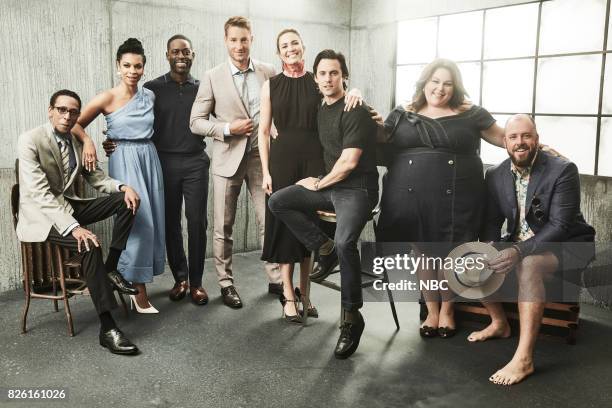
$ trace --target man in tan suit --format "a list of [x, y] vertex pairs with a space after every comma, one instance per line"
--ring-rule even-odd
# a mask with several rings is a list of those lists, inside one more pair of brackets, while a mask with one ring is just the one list
[[[87, 170], [81, 165], [82, 146], [70, 133], [80, 114], [81, 100], [77, 94], [68, 90], [60, 90], [51, 97], [48, 111], [49, 123], [24, 133], [18, 138], [19, 178], [20, 193], [18, 221], [16, 231], [20, 242], [42, 242], [47, 240], [74, 251], [83, 252], [82, 268], [92, 300], [101, 321], [100, 344], [116, 354], [135, 354], [139, 349], [128, 340], [118, 328], [109, 311], [117, 305], [112, 289], [111, 284], [123, 293], [134, 294], [138, 291], [129, 283], [125, 281], [116, 269], [119, 257], [126, 244], [140, 200], [137, 193], [130, 187], [105, 175], [94, 163], [86, 163]], [[103, 262], [101, 249], [97, 237], [90, 231], [81, 226], [102, 220], [116, 215], [107, 261]], [[89, 184], [100, 192], [110, 194], [104, 197], [86, 199], [76, 196], [73, 183], [79, 174], [83, 175]]]
[[[259, 119], [259, 92], [264, 81], [274, 75], [274, 68], [269, 64], [261, 63], [250, 58], [250, 47], [253, 40], [250, 23], [245, 17], [231, 17], [225, 24], [225, 42], [230, 60], [217, 66], [207, 72], [202, 80], [192, 109], [190, 121], [191, 131], [196, 134], [213, 138], [212, 164], [214, 227], [214, 237], [213, 246], [215, 265], [224, 303], [233, 308], [242, 308], [242, 302], [233, 284], [232, 261], [232, 234], [238, 198], [243, 182], [246, 182], [255, 208], [261, 240], [263, 243], [265, 208], [265, 194], [262, 188], [262, 171], [257, 142], [257, 130]], [[282, 293], [281, 277], [278, 265], [266, 263], [265, 268], [268, 275], [270, 293]]]

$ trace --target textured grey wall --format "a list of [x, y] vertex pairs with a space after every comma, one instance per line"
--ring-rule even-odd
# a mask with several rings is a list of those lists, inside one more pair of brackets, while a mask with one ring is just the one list
[[[307, 67], [311, 65], [317, 51], [324, 48], [334, 48], [350, 53], [350, 0], [294, 0], [288, 1], [256, 0], [126, 0], [3, 0], [0, 18], [0, 46], [8, 52], [0, 61], [0, 90], [6, 101], [0, 120], [0, 190], [3, 199], [0, 214], [0, 236], [5, 238], [0, 245], [0, 292], [19, 287], [21, 279], [18, 244], [12, 226], [9, 203], [10, 189], [14, 181], [13, 167], [16, 156], [16, 142], [18, 134], [45, 122], [49, 96], [56, 90], [62, 88], [74, 89], [86, 101], [115, 83], [114, 52], [128, 36], [142, 40], [147, 57], [146, 76], [150, 79], [167, 72], [167, 63], [164, 57], [166, 40], [173, 34], [182, 33], [193, 40], [196, 57], [192, 71], [194, 77], [201, 77], [206, 70], [224, 61], [227, 57], [223, 42], [223, 24], [230, 15], [243, 15], [252, 19], [254, 40], [252, 56], [280, 67], [275, 46], [276, 35], [282, 28], [293, 27], [301, 32], [306, 48]], [[244, 190], [239, 203], [234, 239], [236, 252], [258, 248], [255, 217]], [[103, 119], [99, 118], [86, 129], [97, 142], [100, 156], [105, 160], [101, 148]], [[100, 223], [93, 227], [105, 242], [109, 240], [109, 223]], [[209, 205], [209, 237], [212, 236], [212, 213]], [[211, 255], [210, 238], [206, 254]]]

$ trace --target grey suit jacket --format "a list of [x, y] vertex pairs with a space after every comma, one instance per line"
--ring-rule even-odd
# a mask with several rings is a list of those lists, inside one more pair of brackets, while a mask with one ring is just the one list
[[18, 223], [16, 229], [17, 235], [20, 241], [29, 242], [41, 242], [46, 240], [52, 227], [61, 233], [77, 221], [72, 215], [74, 211], [66, 197], [76, 201], [82, 201], [93, 200], [75, 196], [74, 185], [76, 177], [79, 173], [83, 175], [88, 183], [97, 190], [104, 193], [116, 192], [120, 182], [109, 177], [99, 168], [91, 172], [85, 171], [81, 164], [82, 145], [72, 136], [72, 144], [75, 154], [77, 166], [66, 184], [64, 180], [64, 172], [59, 147], [54, 136], [52, 127], [49, 123], [21, 134], [18, 139], [19, 176], [20, 192]]
[[[225, 177], [230, 177], [235, 174], [245, 154], [248, 137], [243, 135], [239, 136], [224, 136], [224, 129], [225, 123], [230, 123], [237, 119], [247, 119], [249, 116], [232, 78], [229, 62], [225, 62], [206, 72], [200, 83], [199, 89], [191, 111], [190, 124], [191, 131], [196, 134], [213, 138], [212, 153], [212, 173]], [[253, 60], [256, 75], [261, 85], [276, 73], [272, 65]]]

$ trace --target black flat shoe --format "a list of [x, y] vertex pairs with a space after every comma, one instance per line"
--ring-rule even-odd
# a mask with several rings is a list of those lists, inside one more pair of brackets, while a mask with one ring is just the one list
[[419, 328], [419, 332], [420, 336], [426, 338], [430, 338], [438, 336], [439, 332], [439, 330], [440, 329], [425, 325]]
[[444, 327], [439, 327], [437, 330], [439, 337], [444, 338], [448, 338], [453, 337], [456, 333], [457, 332], [456, 328]]
[[115, 270], [114, 271], [108, 272], [107, 275], [108, 278], [116, 289], [123, 294], [134, 295], [139, 294], [138, 289], [132, 286], [132, 284], [125, 280], [121, 274]]
[[101, 332], [99, 336], [100, 345], [108, 349], [112, 353], [117, 354], [128, 355], [137, 354], [139, 351], [136, 345], [135, 345], [118, 329], [112, 329], [103, 333]]

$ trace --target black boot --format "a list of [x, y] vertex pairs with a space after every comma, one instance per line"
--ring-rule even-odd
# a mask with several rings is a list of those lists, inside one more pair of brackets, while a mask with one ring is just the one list
[[357, 350], [365, 325], [363, 317], [359, 311], [350, 311], [343, 310], [343, 316], [340, 328], [340, 334], [334, 353], [336, 358], [341, 359], [345, 359], [352, 355]]

